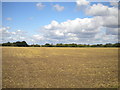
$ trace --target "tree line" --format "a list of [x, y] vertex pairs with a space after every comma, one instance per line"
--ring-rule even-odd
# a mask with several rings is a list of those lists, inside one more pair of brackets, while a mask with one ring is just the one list
[[56, 44], [51, 44], [47, 43], [43, 45], [35, 44], [28, 45], [26, 42], [27, 41], [18, 41], [16, 42], [12, 42], [14, 43], [9, 42], [0, 44], [0, 46], [8, 46], [21, 47], [120, 47], [120, 43], [116, 43], [112, 44], [113, 43], [99, 44], [90, 45], [88, 44], [74, 44], [76, 43], [68, 44], [64, 44], [60, 43]]

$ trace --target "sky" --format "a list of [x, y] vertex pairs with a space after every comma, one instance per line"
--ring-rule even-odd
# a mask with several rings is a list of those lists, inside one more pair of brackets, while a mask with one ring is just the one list
[[118, 4], [114, 2], [91, 2], [84, 0], [78, 0], [74, 2], [2, 2], [2, 25], [0, 28], [0, 33], [2, 33], [2, 39], [0, 42], [8, 42], [23, 41], [23, 40], [30, 44], [37, 44], [54, 43], [52, 44], [61, 43], [70, 43], [87, 44], [91, 44], [104, 43], [102, 44], [109, 43], [114, 43], [118, 42], [118, 14]]

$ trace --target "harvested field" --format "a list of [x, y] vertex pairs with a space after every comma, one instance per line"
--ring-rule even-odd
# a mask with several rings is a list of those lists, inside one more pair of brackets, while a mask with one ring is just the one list
[[2, 56], [3, 54], [2, 61], [2, 72], [3, 76], [2, 78], [3, 84], [3, 88], [97, 88], [104, 87], [111, 88], [109, 87], [116, 88], [118, 85], [118, 48], [66, 48], [46, 47], [2, 47]]

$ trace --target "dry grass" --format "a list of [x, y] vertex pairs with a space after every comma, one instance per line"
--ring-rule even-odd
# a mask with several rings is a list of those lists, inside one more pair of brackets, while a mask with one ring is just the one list
[[3, 56], [3, 78], [2, 76], [3, 84], [3, 88], [90, 88], [109, 87], [117, 87], [118, 85], [118, 48], [60, 48], [50, 47], [52, 48], [44, 47], [3, 47], [3, 52], [2, 50]]

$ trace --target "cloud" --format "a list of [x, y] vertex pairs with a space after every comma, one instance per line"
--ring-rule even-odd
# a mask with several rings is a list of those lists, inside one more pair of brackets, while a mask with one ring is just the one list
[[0, 29], [0, 33], [2, 36], [2, 38], [0, 42], [6, 42], [10, 41], [10, 42], [22, 40], [20, 41], [25, 40], [26, 40], [28, 39], [24, 36], [26, 36], [24, 31], [20, 30], [12, 31], [11, 33], [10, 28], [11, 27], [3, 27], [1, 28]]
[[[111, 33], [104, 33], [102, 32], [106, 30], [105, 28], [110, 31], [111, 30], [110, 27], [106, 27], [103, 25], [104, 23], [102, 22], [105, 22], [101, 20], [104, 20], [98, 17], [95, 17], [91, 18], [86, 18], [80, 19], [82, 18], [77, 18], [73, 20], [68, 20], [64, 22], [59, 23], [56, 21], [55, 20], [51, 21], [51, 23], [42, 27], [42, 30], [40, 30], [40, 33], [44, 33], [42, 35], [43, 38], [44, 36], [44, 40], [48, 42], [61, 43], [73, 43], [71, 42], [78, 43], [95, 43], [100, 42], [98, 43], [103, 42], [101, 43], [107, 42], [114, 41], [116, 40], [111, 41], [113, 40], [104, 39], [107, 38], [108, 38], [108, 36], [112, 37], [116, 37], [114, 36], [117, 35], [116, 30], [111, 31], [113, 32]], [[39, 38], [42, 36], [40, 35], [41, 36], [38, 35], [36, 38], [40, 39]], [[105, 37], [102, 37], [103, 36]]]
[[118, 17], [112, 16], [106, 16], [108, 17], [103, 17], [104, 22], [103, 20], [103, 26], [113, 28], [118, 28]]
[[118, 7], [119, 3], [118, 5], [118, 0], [111, 0], [110, 3], [112, 6], [117, 7]]
[[95, 19], [93, 20], [97, 23], [95, 24], [98, 24], [105, 27], [114, 28], [118, 28], [118, 17], [112, 16], [97, 16], [93, 18]]
[[91, 7], [86, 11], [87, 15], [97, 16], [101, 16], [108, 15], [108, 7], [101, 4], [94, 4], [93, 6], [89, 6]]
[[[21, 40], [25, 40], [30, 43], [38, 43], [42, 44], [47, 43], [81, 43], [86, 44], [105, 43], [114, 43], [118, 41], [118, 34], [120, 34], [118, 31], [118, 9], [114, 5], [109, 7], [99, 3], [100, 4], [94, 4], [90, 6], [90, 4], [88, 1], [84, 0], [80, 0], [76, 2], [77, 6], [77, 7], [81, 8], [85, 7], [85, 14], [93, 17], [87, 18], [76, 18], [72, 20], [68, 20], [60, 23], [58, 21], [54, 20], [53, 20], [47, 25], [42, 26], [39, 31], [40, 32], [31, 36], [30, 36], [22, 33], [26, 33], [22, 30], [16, 30], [13, 32], [12, 30], [11, 32], [9, 31], [10, 27], [3, 27], [0, 31], [4, 32], [3, 33], [3, 40], [10, 41]], [[53, 6], [57, 11], [63, 11], [64, 9], [64, 7], [57, 4]], [[36, 5], [38, 7], [44, 7], [43, 3]]]
[[109, 35], [120, 35], [120, 28], [106, 28], [106, 34]]
[[113, 32], [110, 34], [114, 34], [115, 36], [116, 31], [118, 28], [118, 26], [120, 26], [118, 22], [118, 16], [119, 18], [118, 14], [119, 16], [118, 12], [118, 8], [113, 6], [112, 7], [106, 6], [102, 4], [98, 3], [99, 4], [94, 4], [85, 10], [86, 15], [94, 16], [95, 20], [94, 18], [95, 22], [98, 22], [95, 24], [99, 24], [101, 26], [106, 27], [107, 33], [109, 32]]
[[44, 37], [41, 35], [35, 34], [37, 35], [33, 35], [33, 39], [40, 40], [44, 40]]
[[45, 5], [41, 3], [37, 3], [36, 5], [39, 10], [40, 8], [40, 10], [44, 8], [45, 6]]
[[57, 42], [67, 42], [86, 43], [102, 43], [113, 42], [117, 42], [118, 30], [118, 8], [113, 6], [113, 7], [106, 6], [100, 3], [98, 4], [93, 4], [91, 7], [89, 2], [84, 0], [80, 0], [82, 1], [77, 1], [76, 3], [78, 7], [85, 6], [85, 10], [84, 8], [86, 15], [94, 16], [90, 18], [86, 18], [80, 19], [82, 18], [77, 18], [73, 20], [70, 20], [63, 22], [60, 23], [54, 20], [49, 24], [42, 27], [43, 33], [44, 33], [43, 36], [48, 39], [49, 39], [51, 43], [52, 41]]
[[89, 5], [90, 4], [89, 1], [85, 0], [76, 0], [77, 9], [80, 10], [84, 11]]
[[93, 5], [86, 9], [86, 13], [87, 15], [96, 16], [103, 16], [114, 15], [114, 16], [118, 15], [118, 9], [114, 7], [109, 7], [102, 4], [93, 4]]
[[86, 0], [78, 0], [76, 1], [77, 5], [77, 6], [82, 7], [80, 6], [85, 6], [89, 5], [89, 2]]
[[63, 11], [64, 9], [64, 7], [57, 4], [53, 6], [55, 10], [59, 11]]
[[11, 21], [12, 19], [13, 18], [10, 17], [6, 18], [6, 20]]

